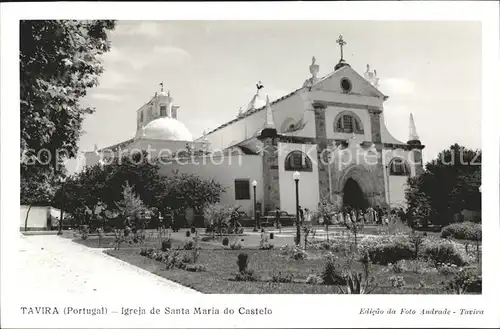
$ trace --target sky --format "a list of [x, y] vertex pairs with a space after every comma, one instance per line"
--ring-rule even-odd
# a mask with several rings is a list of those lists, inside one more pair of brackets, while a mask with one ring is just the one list
[[[101, 76], [99, 86], [90, 90], [82, 103], [95, 107], [96, 112], [86, 118], [83, 126], [84, 132], [79, 143], [81, 151], [90, 151], [96, 144], [100, 149], [131, 138], [135, 135], [136, 110], [149, 100], [160, 88], [161, 81], [174, 98], [174, 104], [179, 105], [178, 117], [196, 138], [205, 130], [211, 130], [236, 117], [239, 107], [245, 107], [253, 96], [256, 82], [262, 81], [265, 93], [273, 100], [302, 86], [303, 81], [310, 77], [309, 66], [313, 55], [320, 67], [319, 77], [332, 72], [340, 57], [340, 51], [336, 41], [340, 34], [347, 43], [344, 49], [344, 58], [358, 73], [363, 74], [367, 64], [377, 71], [380, 81], [380, 90], [389, 97], [384, 106], [384, 114], [387, 127], [393, 136], [402, 141], [408, 141], [409, 114], [413, 113], [417, 131], [425, 148], [423, 152], [424, 162], [432, 160], [439, 152], [456, 142], [470, 148], [481, 148], [481, 24], [476, 22], [388, 21], [118, 21], [115, 30], [109, 33], [111, 51], [102, 57], [105, 70]], [[68, 162], [68, 169], [72, 172], [72, 164]]]

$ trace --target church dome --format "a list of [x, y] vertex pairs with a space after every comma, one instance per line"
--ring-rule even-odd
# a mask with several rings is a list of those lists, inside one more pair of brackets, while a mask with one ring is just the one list
[[167, 117], [162, 117], [154, 120], [150, 122], [140, 131], [138, 133], [140, 137], [150, 139], [156, 139], [176, 141], [192, 141], [193, 139], [191, 134], [184, 124], [175, 119]]

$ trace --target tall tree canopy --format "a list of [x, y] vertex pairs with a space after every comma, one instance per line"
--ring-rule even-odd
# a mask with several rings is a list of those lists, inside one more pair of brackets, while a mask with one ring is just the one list
[[[133, 188], [134, 194], [147, 209], [156, 208], [162, 213], [173, 211], [177, 214], [181, 214], [189, 207], [193, 208], [197, 213], [201, 214], [205, 205], [219, 202], [224, 189], [219, 183], [211, 179], [205, 180], [194, 174], [182, 174], [175, 172], [167, 176], [160, 175], [160, 167], [157, 159], [147, 160], [147, 152], [125, 155], [122, 159], [116, 158], [108, 164], [102, 165], [87, 166], [85, 170], [71, 177], [64, 185], [64, 203], [66, 211], [70, 212], [80, 222], [85, 222], [94, 215], [104, 210], [107, 214], [101, 213], [106, 217], [112, 214], [123, 214], [124, 186], [129, 190]], [[56, 194], [57, 205], [61, 203], [61, 189]]]
[[53, 170], [56, 166], [55, 150], [65, 150], [60, 159], [61, 163], [65, 157], [74, 157], [77, 152], [77, 143], [81, 133], [82, 121], [86, 115], [93, 113], [94, 109], [80, 105], [80, 100], [85, 96], [88, 89], [97, 85], [97, 78], [103, 71], [100, 56], [111, 49], [106, 33], [114, 28], [116, 22], [108, 20], [78, 21], [74, 20], [22, 20], [20, 24], [20, 97], [21, 119], [21, 175], [37, 166], [45, 170]]
[[481, 195], [479, 189], [481, 182], [481, 151], [468, 149], [455, 143], [447, 149], [439, 153], [436, 159], [426, 164], [426, 168], [423, 174], [417, 177], [409, 178], [406, 193], [409, 209], [418, 218], [425, 220], [429, 219], [435, 224], [446, 225], [452, 220], [453, 215], [464, 209], [481, 210]]

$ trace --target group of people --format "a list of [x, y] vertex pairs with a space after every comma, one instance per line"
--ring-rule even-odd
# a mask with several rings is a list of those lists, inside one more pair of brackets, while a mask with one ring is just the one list
[[[350, 207], [346, 207], [341, 211], [332, 214], [329, 224], [340, 224], [344, 223], [349, 224], [353, 222], [360, 222], [367, 224], [388, 225], [394, 223], [399, 220], [404, 223], [406, 222], [406, 214], [403, 209], [399, 208], [393, 209], [381, 208], [378, 204], [375, 208], [371, 207], [364, 209], [357, 209]], [[309, 210], [311, 209], [298, 207], [299, 215], [299, 223], [304, 226], [312, 226], [313, 218], [313, 212]], [[276, 207], [275, 227], [279, 227], [281, 225], [280, 216], [280, 209]], [[325, 225], [326, 223], [324, 219], [320, 217], [318, 221], [320, 225]]]
[[350, 207], [345, 207], [342, 211], [332, 214], [332, 224], [339, 223], [352, 223], [361, 222], [367, 224], [388, 225], [396, 222], [397, 221], [406, 222], [406, 216], [404, 210], [400, 208], [390, 210], [386, 208], [382, 209], [378, 204], [375, 208], [370, 207], [365, 209], [357, 209]]

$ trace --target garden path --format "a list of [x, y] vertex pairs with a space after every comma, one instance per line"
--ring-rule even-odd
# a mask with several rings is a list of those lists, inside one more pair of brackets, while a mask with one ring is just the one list
[[156, 295], [165, 297], [169, 294], [180, 293], [198, 293], [198, 292], [116, 259], [103, 253], [101, 249], [92, 249], [73, 242], [68, 239], [52, 235], [39, 235], [37, 236], [21, 236], [19, 248], [19, 267], [17, 272], [16, 285], [21, 300], [45, 296], [63, 295], [71, 299], [86, 298], [90, 297], [97, 300], [106, 300], [120, 298], [126, 294], [128, 298], [133, 298], [131, 291], [137, 290], [141, 293], [152, 297]]

